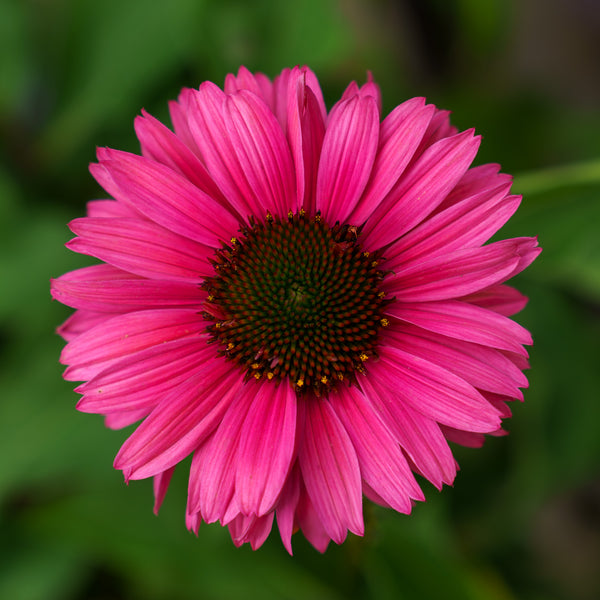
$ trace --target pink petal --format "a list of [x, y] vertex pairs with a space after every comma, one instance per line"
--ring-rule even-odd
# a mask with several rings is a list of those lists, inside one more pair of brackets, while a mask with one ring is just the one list
[[166, 495], [175, 467], [172, 467], [154, 476], [153, 481], [153, 489], [155, 500], [153, 511], [157, 516]]
[[197, 513], [191, 514], [186, 511], [185, 518], [186, 528], [197, 536], [198, 536], [199, 529], [201, 524], [201, 516]]
[[485, 164], [468, 169], [437, 209], [439, 211], [444, 210], [456, 203], [473, 196], [480, 194], [485, 191], [511, 185], [513, 180], [512, 176], [503, 173], [499, 173], [500, 165], [496, 164]]
[[78, 237], [65, 244], [68, 248], [76, 252], [93, 256], [117, 267], [143, 277], [176, 281], [192, 281], [199, 284], [201, 276], [210, 276], [214, 271], [208, 259], [215, 253], [208, 247], [176, 234], [152, 222], [129, 218], [96, 218], [87, 217], [71, 221], [69, 227]]
[[280, 126], [268, 107], [256, 96], [244, 90], [233, 96], [227, 96], [218, 87], [205, 82], [194, 95], [194, 109], [190, 116], [190, 128], [211, 175], [237, 212], [245, 218], [251, 215], [261, 219], [268, 211], [279, 214], [295, 205], [295, 194], [291, 155]]
[[[127, 207], [130, 216], [139, 214], [138, 210], [126, 201], [122, 201], [123, 195], [121, 190], [114, 180], [111, 174], [106, 167], [106, 166], [100, 163], [91, 163], [88, 170], [97, 182], [111, 197], [115, 199], [117, 205], [123, 205]], [[107, 160], [110, 155], [108, 148], [97, 148], [97, 154], [98, 160]], [[119, 216], [127, 216], [126, 214]]]
[[543, 251], [538, 245], [537, 236], [532, 238], [530, 237], [514, 238], [512, 241], [519, 244], [519, 248], [518, 253], [520, 257], [519, 263], [509, 278], [519, 273], [528, 267], [537, 257]]
[[240, 510], [244, 515], [254, 514], [259, 517], [271, 511], [281, 492], [290, 469], [295, 450], [296, 426], [296, 396], [291, 386], [285, 383], [276, 387], [267, 381], [256, 395], [247, 415], [240, 434], [238, 461], [235, 486]]
[[500, 419], [498, 413], [483, 397], [478, 391], [459, 377], [447, 370], [424, 359], [392, 347], [385, 346], [380, 349], [381, 362], [371, 365], [370, 372], [389, 389], [396, 392], [401, 399], [424, 416], [446, 425], [460, 429], [479, 432], [492, 432], [500, 426]]
[[71, 307], [95, 312], [116, 313], [162, 307], [196, 307], [199, 311], [207, 295], [196, 284], [145, 279], [120, 270], [110, 265], [96, 265], [67, 273], [51, 281], [51, 293], [53, 298]]
[[278, 527], [283, 544], [290, 555], [293, 555], [292, 549], [291, 538], [294, 531], [295, 517], [297, 507], [300, 495], [300, 472], [297, 462], [295, 462], [287, 478], [283, 488], [277, 505], [276, 514]]
[[[190, 477], [190, 495], [188, 504], [190, 512], [199, 512], [208, 524], [219, 520], [223, 523], [230, 519], [225, 518], [227, 513], [240, 513], [232, 509], [237, 505], [234, 495], [240, 435], [253, 400], [260, 388], [252, 379], [244, 386], [239, 394], [233, 398], [228, 409], [215, 432], [202, 451], [194, 456]], [[233, 503], [234, 507], [229, 506]]]
[[317, 181], [316, 205], [329, 223], [344, 222], [357, 204], [369, 178], [377, 150], [379, 131], [379, 116], [375, 100], [371, 96], [361, 98], [357, 97], [338, 103], [333, 110], [324, 136]]
[[[194, 451], [192, 458], [188, 482], [188, 491], [186, 509], [186, 519], [189, 520], [191, 525], [195, 525], [202, 516], [199, 511], [199, 500], [203, 474], [206, 462], [206, 456], [212, 441], [214, 434], [207, 437]], [[231, 498], [233, 491], [233, 479], [229, 492], [228, 503]], [[198, 518], [193, 518], [195, 514]]]
[[363, 479], [362, 483], [363, 495], [372, 502], [381, 506], [385, 508], [392, 508], [387, 502], [368, 485], [364, 479]]
[[359, 380], [364, 393], [371, 401], [394, 435], [397, 442], [411, 460], [417, 470], [440, 490], [444, 484], [452, 484], [456, 475], [456, 462], [438, 424], [433, 420], [422, 415], [399, 398], [397, 393], [387, 388], [374, 378], [364, 377]]
[[530, 365], [528, 359], [528, 354], [525, 352], [517, 353], [504, 350], [499, 351], [505, 356], [512, 362], [521, 370], [526, 370], [530, 368]]
[[114, 362], [132, 353], [176, 339], [200, 333], [207, 325], [199, 316], [196, 310], [184, 309], [161, 309], [155, 310], [133, 312], [113, 317], [107, 322], [105, 318], [95, 327], [90, 328], [64, 347], [60, 360], [63, 364], [71, 365], [65, 374], [65, 378], [75, 381], [89, 379]]
[[403, 454], [388, 428], [377, 414], [371, 402], [355, 387], [331, 395], [331, 404], [350, 437], [358, 458], [362, 477], [368, 485], [392, 507], [399, 512], [410, 514], [412, 506], [411, 499], [424, 500], [424, 496], [417, 483]]
[[95, 218], [130, 218], [145, 219], [142, 215], [126, 204], [113, 200], [94, 200], [87, 203], [87, 216]]
[[318, 101], [314, 93], [302, 77], [296, 83], [295, 94], [290, 96], [288, 107], [287, 122], [287, 137], [292, 153], [296, 175], [296, 192], [298, 208], [303, 208], [311, 215], [316, 211], [316, 189], [318, 168], [325, 129]]
[[515, 289], [507, 285], [496, 285], [471, 295], [463, 297], [460, 300], [491, 310], [506, 316], [511, 316], [521, 311], [527, 304], [528, 298]]
[[306, 489], [318, 517], [330, 538], [336, 543], [341, 543], [346, 537], [348, 529], [358, 535], [363, 535], [364, 531], [362, 512], [360, 468], [356, 453], [348, 434], [328, 401], [323, 399], [309, 398], [302, 403], [305, 413], [305, 430], [299, 446], [299, 462]]
[[451, 137], [457, 133], [457, 129], [450, 124], [450, 111], [437, 109], [424, 135], [416, 154], [418, 155], [422, 153], [428, 148], [438, 141], [445, 138]]
[[143, 156], [160, 163], [179, 173], [196, 186], [204, 193], [224, 204], [224, 198], [203, 164], [190, 148], [175, 134], [146, 111], [142, 111], [143, 117], [137, 116], [134, 123], [137, 136], [140, 141]]
[[148, 407], [142, 409], [129, 411], [117, 412], [106, 415], [104, 419], [104, 422], [107, 428], [117, 430], [126, 427], [135, 423], [146, 417], [152, 409]]
[[126, 479], [140, 479], [155, 475], [177, 464], [192, 452], [214, 431], [242, 384], [243, 376], [236, 367], [222, 360], [216, 360], [204, 364], [205, 368], [196, 373], [165, 396], [161, 402], [126, 441], [115, 458], [114, 467], [123, 470]]
[[84, 395], [77, 405], [78, 411], [103, 414], [107, 413], [136, 410], [148, 407], [154, 408], [173, 387], [186, 381], [191, 373], [204, 369], [202, 364], [214, 357], [214, 348], [208, 346], [206, 336], [195, 336], [176, 339], [138, 351], [117, 361], [84, 384], [77, 387], [76, 391]]
[[234, 96], [229, 96], [226, 101], [226, 123], [232, 144], [239, 162], [239, 167], [235, 169], [236, 174], [241, 167], [241, 174], [236, 177], [238, 187], [245, 178], [248, 187], [242, 185], [241, 190], [254, 196], [254, 206], [261, 209], [263, 214], [267, 209], [283, 215], [296, 207], [296, 201], [292, 161], [289, 148], [280, 126], [269, 109], [258, 97], [246, 91], [242, 91]]
[[296, 514], [298, 525], [306, 538], [319, 552], [324, 553], [328, 546], [331, 538], [323, 525], [303, 484], [301, 485]]
[[306, 84], [313, 94], [317, 102], [323, 123], [327, 118], [327, 111], [322, 91], [317, 77], [311, 69], [303, 65], [300, 70], [305, 79]]
[[316, 102], [318, 114], [321, 116], [315, 115], [315, 118], [326, 124], [327, 116], [327, 111], [318, 79], [312, 70], [305, 66], [297, 67], [290, 69], [285, 69], [273, 80], [273, 104], [272, 109], [282, 127], [283, 131], [287, 132], [289, 129], [289, 106], [294, 100], [298, 87], [298, 82], [302, 81], [305, 89], [310, 90], [310, 95]]
[[287, 128], [287, 109], [290, 99], [290, 94], [293, 94], [293, 87], [299, 72], [298, 66], [292, 69], [286, 68], [278, 75], [274, 78], [273, 85], [271, 103], [268, 104], [278, 121], [283, 131], [286, 132]]
[[484, 192], [456, 204], [425, 221], [394, 243], [386, 253], [386, 268], [396, 272], [402, 264], [420, 259], [424, 260], [460, 249], [477, 247], [486, 242], [513, 215], [520, 203], [521, 198], [517, 196], [505, 196], [508, 188], [504, 186], [498, 189]]
[[270, 533], [274, 516], [273, 512], [261, 517], [240, 515], [230, 522], [228, 526], [234, 545], [238, 547], [245, 543], [250, 543], [253, 550], [257, 550], [264, 542]]
[[524, 399], [519, 387], [528, 387], [527, 379], [515, 365], [497, 350], [476, 344], [446, 337], [407, 324], [388, 328], [386, 334], [396, 347], [446, 368], [480, 390], [506, 395], [515, 398]]
[[224, 88], [225, 94], [231, 94], [244, 89], [252, 92], [263, 99], [269, 108], [273, 108], [273, 85], [269, 79], [262, 73], [253, 74], [244, 66], [240, 66], [237, 76], [230, 73], [226, 75]]
[[361, 224], [366, 221], [396, 183], [413, 156], [433, 113], [434, 109], [432, 105], [424, 106], [424, 98], [415, 98], [405, 102], [394, 109], [384, 120], [381, 125], [378, 150], [369, 181], [362, 198], [350, 216], [349, 221], [353, 223]]
[[515, 239], [501, 241], [478, 248], [469, 248], [457, 250], [425, 261], [415, 260], [405, 265], [385, 280], [385, 288], [399, 300], [406, 302], [443, 300], [467, 295], [504, 281], [521, 270], [521, 265], [530, 260], [531, 251], [529, 242]]
[[177, 137], [182, 140], [185, 144], [197, 157], [201, 158], [201, 153], [190, 131], [188, 120], [188, 116], [190, 103], [190, 99], [193, 95], [193, 90], [188, 88], [183, 88], [177, 101], [169, 101], [169, 110], [174, 130]]
[[106, 313], [98, 313], [91, 311], [81, 310], [77, 310], [68, 318], [65, 321], [62, 325], [57, 328], [57, 333], [68, 342], [73, 340], [86, 331], [106, 321], [114, 316], [114, 314]]
[[477, 433], [455, 429], [450, 427], [442, 426], [441, 428], [448, 441], [470, 448], [479, 448], [485, 443], [485, 436], [481, 433]]
[[449, 138], [443, 139], [431, 146], [417, 159], [373, 213], [365, 225], [363, 232], [365, 245], [371, 249], [378, 249], [398, 239], [428, 216], [442, 201], [466, 171], [476, 155], [480, 140], [480, 136], [474, 136], [470, 130]]
[[356, 81], [351, 81], [343, 92], [341, 97], [341, 101], [349, 100], [354, 97], [358, 95], [359, 91], [359, 87]]
[[239, 227], [239, 220], [227, 210], [180, 174], [165, 166], [145, 158], [124, 152], [109, 150], [98, 168], [92, 169], [95, 176], [104, 168], [117, 189], [107, 189], [117, 200], [127, 203], [156, 223], [173, 232], [211, 247], [219, 247], [222, 240], [229, 240], [231, 236]]
[[394, 302], [386, 308], [386, 313], [397, 318], [436, 333], [469, 342], [500, 349], [509, 350], [526, 356], [526, 352], [521, 345], [532, 345], [531, 334], [518, 324], [510, 319], [487, 309], [456, 300], [449, 301], [421, 303], [408, 303]]
[[368, 96], [373, 98], [375, 101], [378, 109], [378, 113], [381, 113], [382, 107], [382, 100], [380, 87], [374, 80], [370, 70], [367, 74], [367, 82], [359, 87], [355, 81], [351, 82], [341, 96], [341, 101], [349, 100], [356, 96], [363, 98]]
[[512, 412], [510, 408], [507, 403], [514, 401], [514, 398], [499, 394], [488, 392], [484, 392], [484, 396], [500, 413], [503, 419], [508, 418], [512, 416]]

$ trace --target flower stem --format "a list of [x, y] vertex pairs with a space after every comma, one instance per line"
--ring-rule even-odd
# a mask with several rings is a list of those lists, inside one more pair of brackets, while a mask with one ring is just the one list
[[594, 159], [594, 160], [568, 165], [554, 167], [528, 172], [515, 176], [514, 185], [515, 192], [525, 195], [532, 195], [539, 194], [555, 190], [560, 188], [591, 184], [600, 184], [600, 159]]

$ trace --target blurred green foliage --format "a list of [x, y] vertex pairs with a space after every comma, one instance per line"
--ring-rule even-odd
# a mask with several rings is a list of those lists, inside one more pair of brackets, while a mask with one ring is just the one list
[[[587, 67], [589, 51], [598, 59], [600, 8], [592, 3], [485, 1], [297, 0], [293, 1], [183, 0], [150, 3], [143, 0], [2, 0], [0, 7], [0, 282], [0, 377], [2, 393], [0, 404], [0, 597], [14, 600], [300, 598], [591, 600], [599, 597], [600, 531], [600, 367], [600, 145], [600, 81]], [[406, 517], [367, 504], [367, 534], [319, 555], [299, 535], [294, 538], [295, 557], [286, 555], [275, 532], [259, 552], [234, 548], [225, 529], [203, 525], [197, 540], [183, 526], [187, 466], [179, 467], [159, 518], [153, 517], [150, 482], [133, 482], [127, 487], [110, 462], [128, 432], [106, 431], [100, 418], [75, 412], [73, 386], [62, 381], [57, 359], [63, 342], [52, 332], [70, 310], [49, 300], [48, 278], [87, 264], [62, 246], [69, 236], [65, 223], [83, 213], [85, 202], [101, 193], [86, 170], [97, 144], [136, 151], [132, 120], [142, 107], [166, 120], [168, 99], [208, 78], [219, 83], [241, 64], [274, 76], [283, 66], [307, 63], [318, 73], [330, 106], [351, 79], [363, 80], [369, 69], [383, 88], [385, 110], [416, 94], [452, 110], [459, 128], [475, 126], [484, 136], [479, 162], [501, 162], [506, 172], [545, 171], [516, 177], [515, 192], [526, 192], [520, 211], [502, 233], [507, 236], [538, 234], [545, 252], [516, 283], [532, 300], [518, 319], [533, 332], [530, 384], [524, 405], [515, 406], [508, 438], [490, 439], [481, 450], [456, 449], [462, 470], [453, 486], [440, 494], [424, 482], [428, 500]], [[580, 169], [553, 167], [586, 160], [593, 161]], [[544, 12], [530, 28], [536, 7]]]

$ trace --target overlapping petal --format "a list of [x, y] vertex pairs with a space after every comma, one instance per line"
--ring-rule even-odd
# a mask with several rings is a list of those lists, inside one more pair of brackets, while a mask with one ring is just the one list
[[348, 220], [353, 223], [360, 224], [364, 223], [392, 189], [413, 157], [431, 119], [434, 109], [433, 105], [425, 105], [424, 98], [415, 98], [405, 102], [394, 109], [381, 123], [378, 148], [368, 184], [358, 204], [353, 210]]
[[198, 187], [202, 192], [224, 204], [224, 199], [214, 181], [199, 158], [184, 142], [181, 138], [170, 130], [146, 111], [142, 111], [142, 116], [137, 116], [134, 122], [136, 133], [139, 139], [143, 156], [169, 167], [182, 175], [189, 181]]
[[467, 431], [488, 433], [496, 430], [500, 425], [499, 414], [472, 385], [450, 371], [416, 355], [388, 345], [381, 350], [381, 361], [373, 366], [372, 370], [386, 387], [395, 391], [402, 400], [417, 412], [441, 424]]
[[388, 314], [432, 332], [453, 338], [517, 353], [523, 355], [528, 355], [522, 345], [532, 345], [532, 338], [528, 331], [515, 322], [498, 313], [469, 303], [456, 300], [421, 303], [394, 303], [387, 308]]
[[296, 396], [290, 386], [275, 387], [266, 384], [256, 396], [247, 414], [240, 435], [240, 443], [235, 484], [238, 504], [242, 513], [246, 515], [254, 514], [259, 517], [271, 512], [279, 497], [289, 472], [296, 447], [296, 425], [297, 405]]
[[127, 479], [140, 479], [156, 475], [175, 465], [187, 456], [196, 448], [214, 431], [229, 406], [232, 396], [237, 395], [243, 380], [230, 364], [220, 361], [210, 361], [194, 373], [183, 382], [166, 393], [158, 405], [122, 446], [115, 459], [114, 467], [123, 471]]
[[89, 167], [102, 185], [107, 185], [107, 179], [111, 180], [110, 188], [116, 199], [130, 205], [150, 219], [169, 230], [211, 247], [219, 247], [221, 240], [228, 240], [232, 231], [236, 231], [239, 226], [239, 222], [234, 215], [215, 200], [203, 192], [182, 175], [157, 162], [125, 152], [111, 150], [102, 154], [101, 163]]
[[211, 266], [208, 259], [215, 253], [209, 247], [174, 233], [149, 221], [131, 218], [117, 218], [85, 217], [71, 222], [69, 226], [78, 237], [67, 243], [67, 247], [76, 252], [93, 256], [123, 270], [146, 278], [188, 282], [199, 282], [200, 278], [211, 274]]
[[330, 223], [344, 222], [358, 202], [367, 184], [376, 155], [379, 133], [379, 115], [375, 99], [371, 96], [362, 97], [356, 95], [350, 99], [340, 101], [332, 112], [325, 134], [319, 164], [316, 195], [316, 207]]
[[504, 282], [527, 266], [539, 252], [536, 241], [530, 238], [499, 241], [480, 248], [464, 248], [422, 261], [415, 260], [405, 265], [387, 278], [385, 285], [389, 292], [404, 302], [418, 301], [425, 302], [455, 298], [478, 292], [496, 284]]
[[470, 130], [447, 138], [442, 139], [431, 146], [415, 160], [405, 176], [401, 178], [387, 196], [372, 213], [364, 228], [364, 243], [374, 249], [381, 248], [398, 239], [432, 213], [463, 175], [475, 157], [481, 139]]
[[456, 464], [451, 451], [438, 423], [434, 420], [423, 415], [398, 398], [397, 394], [377, 381], [365, 377], [360, 379], [360, 386], [364, 394], [371, 401], [381, 417], [393, 433], [396, 441], [409, 458], [416, 469], [439, 489], [445, 484], [451, 484], [454, 480], [456, 473]]
[[159, 402], [161, 395], [189, 379], [190, 375], [202, 369], [201, 365], [212, 358], [212, 354], [207, 347], [206, 335], [175, 339], [140, 350], [112, 363], [100, 371], [88, 381], [75, 389], [84, 396], [78, 401], [78, 409], [87, 412], [104, 414], [142, 409], [153, 409]]
[[325, 129], [325, 124], [320, 107], [318, 98], [313, 89], [306, 82], [305, 74], [303, 72], [296, 80], [291, 83], [296, 84], [289, 96], [287, 108], [287, 137], [293, 157], [296, 176], [296, 184], [297, 210], [303, 208], [312, 215], [316, 210], [316, 195], [317, 177]]
[[424, 500], [423, 495], [398, 444], [370, 401], [357, 388], [350, 388], [347, 393], [335, 395], [331, 398], [332, 405], [354, 445], [360, 465], [362, 478], [389, 506], [400, 512], [410, 513], [413, 499]]
[[60, 361], [69, 367], [65, 373], [65, 378], [72, 381], [81, 381], [90, 379], [109, 366], [129, 355], [151, 347], [160, 345], [172, 340], [197, 335], [204, 331], [203, 324], [197, 320], [197, 311], [188, 309], [163, 309], [160, 310], [136, 311], [112, 317], [109, 321], [103, 320], [97, 325], [88, 327], [66, 345], [61, 354]]
[[155, 308], [195, 307], [199, 310], [207, 295], [197, 284], [189, 283], [146, 279], [108, 265], [102, 264], [84, 268], [67, 273], [52, 281], [51, 293], [54, 298], [65, 304], [74, 308], [103, 313], [118, 313]]
[[361, 479], [359, 461], [354, 447], [346, 430], [328, 401], [315, 402], [309, 401], [300, 403], [303, 410], [305, 427], [299, 449], [299, 463], [306, 490], [320, 522], [330, 538], [339, 545], [346, 537], [348, 530], [361, 536], [364, 529], [361, 504]]
[[233, 95], [226, 95], [213, 84], [203, 84], [194, 95], [193, 102], [194, 109], [190, 115], [189, 126], [211, 175], [227, 199], [245, 220], [251, 215], [262, 219], [267, 211], [286, 214], [289, 209], [295, 206], [295, 188], [290, 151], [280, 126], [273, 114], [259, 97], [244, 89]]

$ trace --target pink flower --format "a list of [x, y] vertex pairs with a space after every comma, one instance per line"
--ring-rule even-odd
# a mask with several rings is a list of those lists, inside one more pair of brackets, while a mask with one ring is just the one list
[[346, 538], [347, 530], [363, 536], [362, 497], [407, 514], [416, 500], [424, 500], [415, 473], [439, 488], [454, 481], [457, 469], [448, 441], [478, 447], [486, 434], [502, 435], [501, 420], [511, 414], [506, 402], [523, 397], [529, 333], [509, 318], [526, 304], [526, 298], [504, 282], [527, 267], [541, 251], [532, 237], [486, 243], [517, 209], [521, 197], [510, 194], [511, 177], [499, 173], [498, 165], [471, 166], [481, 140], [471, 130], [457, 134], [446, 113], [416, 97], [403, 103], [382, 119], [379, 87], [371, 80], [361, 87], [352, 82], [328, 114], [317, 79], [308, 68], [285, 69], [274, 81], [244, 69], [226, 78], [224, 91], [207, 81], [197, 90], [185, 89], [170, 107], [174, 133], [145, 112], [134, 121], [143, 156], [101, 147], [90, 172], [113, 199], [90, 201], [87, 216], [69, 224], [76, 237], [66, 245], [73, 251], [94, 256], [104, 263], [67, 273], [52, 282], [52, 297], [77, 310], [59, 330], [68, 343], [61, 356], [67, 380], [82, 381], [78, 410], [105, 415], [107, 427], [119, 428], [141, 421], [114, 459], [127, 480], [154, 477], [155, 511], [159, 510], [175, 466], [192, 453], [186, 520], [195, 533], [202, 521], [227, 524], [235, 544], [262, 545], [276, 518], [283, 543], [291, 554], [291, 534], [299, 528], [319, 551]]

